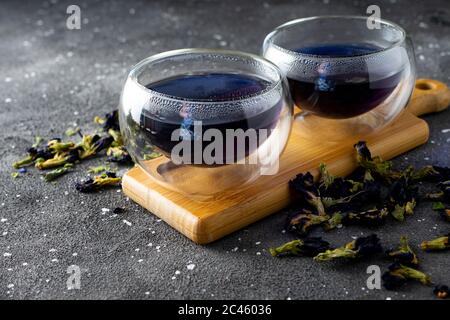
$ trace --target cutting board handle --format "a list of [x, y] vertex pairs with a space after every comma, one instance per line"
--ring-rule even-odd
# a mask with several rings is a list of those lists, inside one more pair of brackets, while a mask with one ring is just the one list
[[407, 106], [407, 110], [417, 116], [423, 115], [425, 114], [439, 112], [445, 110], [449, 106], [450, 102], [450, 90], [447, 85], [439, 81], [430, 79], [417, 79], [414, 91], [410, 101]]

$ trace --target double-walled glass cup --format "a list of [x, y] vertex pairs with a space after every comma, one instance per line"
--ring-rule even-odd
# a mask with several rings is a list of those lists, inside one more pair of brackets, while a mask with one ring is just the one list
[[277, 169], [279, 157], [287, 142], [293, 120], [293, 106], [285, 79], [275, 65], [259, 56], [235, 51], [200, 49], [181, 49], [154, 55], [138, 63], [129, 74], [120, 97], [119, 116], [122, 132], [127, 148], [135, 162], [150, 176], [165, 187], [198, 200], [206, 200], [235, 192], [260, 176], [274, 174]]
[[296, 116], [295, 126], [300, 126], [299, 131], [304, 137], [324, 141], [338, 141], [352, 137], [364, 136], [387, 125], [398, 116], [405, 107], [413, 91], [415, 80], [415, 67], [413, 50], [404, 30], [396, 24], [381, 19], [371, 20], [362, 16], [322, 16], [294, 20], [281, 25], [266, 36], [263, 46], [263, 56], [277, 65], [288, 80], [292, 97], [295, 103], [303, 111]]

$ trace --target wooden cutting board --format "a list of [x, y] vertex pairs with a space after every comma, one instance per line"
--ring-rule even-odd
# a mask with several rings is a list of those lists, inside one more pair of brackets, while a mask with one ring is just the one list
[[[294, 125], [286, 148], [280, 159], [280, 166], [278, 174], [270, 176], [263, 176], [233, 195], [223, 197], [219, 200], [207, 202], [199, 202], [160, 186], [139, 167], [129, 170], [123, 177], [122, 186], [124, 193], [136, 202], [163, 220], [196, 243], [203, 244], [209, 243], [278, 211], [288, 205], [290, 200], [288, 181], [301, 172], [311, 171], [317, 177], [319, 163], [326, 163], [332, 174], [344, 176], [352, 172], [356, 166], [353, 144], [360, 138], [349, 139], [330, 148], [331, 146], [299, 138], [300, 134]], [[364, 138], [373, 154], [388, 160], [427, 142], [429, 135], [428, 123], [416, 116], [441, 111], [447, 108], [450, 102], [450, 90], [444, 83], [428, 79], [419, 79], [416, 83], [413, 95], [404, 113], [390, 125], [372, 135]], [[155, 164], [159, 161], [155, 159]]]

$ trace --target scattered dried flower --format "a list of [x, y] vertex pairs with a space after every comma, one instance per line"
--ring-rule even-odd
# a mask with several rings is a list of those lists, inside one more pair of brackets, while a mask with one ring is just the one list
[[312, 237], [306, 238], [300, 240], [294, 240], [286, 243], [276, 248], [270, 248], [269, 250], [272, 256], [277, 256], [286, 254], [295, 255], [299, 255], [313, 257], [329, 248], [329, 243], [323, 240], [319, 237]]
[[400, 244], [398, 248], [388, 250], [387, 253], [389, 257], [394, 258], [395, 261], [407, 266], [417, 266], [419, 262], [417, 257], [416, 255], [410, 247], [408, 243], [408, 240], [406, 236], [402, 236], [400, 239]]
[[421, 245], [422, 250], [427, 251], [437, 251], [450, 249], [450, 247], [449, 238], [450, 234], [436, 238], [432, 240], [422, 242]]
[[52, 181], [65, 174], [71, 171], [73, 167], [73, 164], [69, 163], [66, 163], [64, 166], [53, 170], [49, 172], [44, 174], [43, 176], [46, 181]]
[[326, 251], [315, 256], [314, 259], [316, 261], [327, 261], [344, 258], [360, 258], [369, 256], [377, 253], [383, 250], [379, 242], [379, 238], [374, 234], [366, 237], [360, 237], [348, 243], [344, 246], [336, 249]]
[[420, 282], [425, 285], [431, 285], [431, 278], [424, 273], [416, 269], [403, 265], [399, 263], [394, 263], [389, 266], [389, 270], [383, 274], [382, 278], [383, 282], [383, 286], [388, 290], [393, 290], [397, 289], [404, 284], [409, 280], [416, 280]]
[[437, 298], [444, 299], [450, 298], [450, 290], [448, 286], [444, 285], [438, 285], [434, 288], [433, 292]]
[[76, 183], [75, 187], [79, 191], [85, 193], [94, 192], [106, 187], [114, 186], [118, 186], [121, 182], [121, 178], [116, 176], [116, 174], [112, 172], [107, 172], [103, 174], [96, 177], [87, 179], [83, 182]]

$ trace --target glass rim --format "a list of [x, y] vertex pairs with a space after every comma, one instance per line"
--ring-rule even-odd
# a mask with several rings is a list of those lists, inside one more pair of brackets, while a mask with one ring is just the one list
[[[256, 98], [269, 94], [282, 85], [283, 80], [283, 76], [279, 68], [275, 64], [261, 56], [255, 54], [234, 50], [198, 48], [185, 48], [166, 51], [152, 55], [142, 60], [132, 67], [127, 77], [130, 80], [143, 90], [154, 96], [160, 97], [163, 99], [178, 102], [188, 102], [200, 105], [226, 104], [249, 101]], [[174, 56], [188, 55], [191, 54], [220, 54], [226, 56], [238, 56], [254, 60], [271, 68], [274, 70], [278, 77], [276, 81], [269, 81], [270, 85], [266, 88], [256, 93], [238, 98], [222, 100], [216, 100], [195, 99], [179, 97], [165, 94], [149, 88], [140, 83], [138, 79], [138, 73], [143, 70], [146, 66], [150, 65], [155, 62]]]
[[375, 52], [367, 53], [354, 56], [331, 57], [297, 52], [280, 46], [274, 43], [273, 38], [282, 31], [291, 26], [311, 21], [318, 20], [346, 19], [349, 20], [367, 20], [369, 16], [353, 15], [324, 15], [320, 16], [316, 16], [294, 19], [280, 25], [267, 34], [263, 42], [265, 47], [269, 42], [270, 45], [275, 47], [279, 50], [289, 54], [311, 58], [333, 60], [339, 60], [360, 58], [364, 58], [377, 55], [395, 48], [405, 42], [406, 38], [406, 32], [400, 25], [388, 20], [380, 18], [374, 19], [384, 25], [389, 26], [400, 32], [401, 36], [400, 39], [391, 44], [385, 48], [380, 49]]

